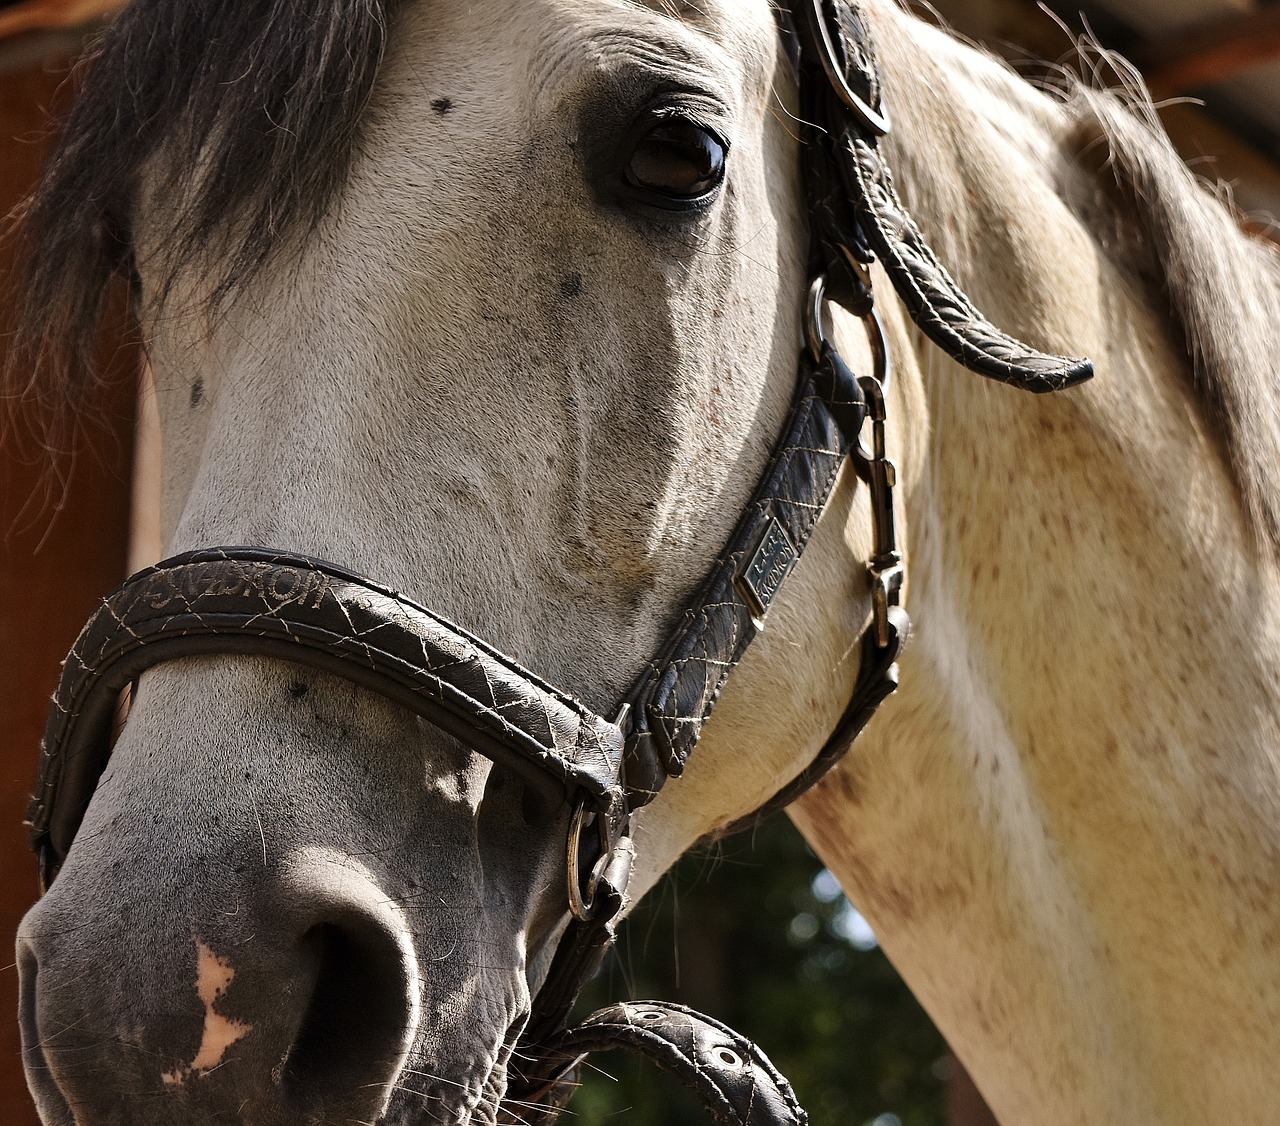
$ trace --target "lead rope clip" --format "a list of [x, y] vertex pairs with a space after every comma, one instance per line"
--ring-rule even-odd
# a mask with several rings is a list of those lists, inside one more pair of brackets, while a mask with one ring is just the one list
[[[858, 276], [866, 292], [865, 310], [860, 316], [872, 353], [873, 373], [854, 378], [823, 327], [826, 276], [818, 274], [811, 283], [805, 310], [805, 335], [811, 359], [817, 368], [827, 367], [830, 386], [822, 389], [835, 418], [844, 430], [857, 476], [867, 484], [870, 494], [873, 548], [867, 568], [871, 585], [874, 637], [880, 649], [902, 640], [890, 622], [891, 610], [899, 606], [906, 568], [896, 542], [893, 493], [896, 482], [896, 468], [886, 453], [886, 393], [893, 377], [883, 325], [871, 301], [870, 276], [864, 272]], [[868, 416], [871, 422], [871, 450], [862, 445], [861, 424]]]

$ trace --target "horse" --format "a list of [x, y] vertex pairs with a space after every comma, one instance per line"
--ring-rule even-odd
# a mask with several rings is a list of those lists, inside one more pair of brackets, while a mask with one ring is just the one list
[[[46, 178], [28, 212], [27, 353], [42, 362], [29, 393], [70, 404], [90, 375], [79, 360], [110, 276], [128, 277], [163, 420], [165, 546], [176, 554], [228, 543], [330, 560], [432, 609], [605, 715], [612, 715], [718, 559], [788, 417], [804, 335], [811, 214], [801, 176], [805, 119], [788, 39], [765, 0], [531, 0], [173, 5], [137, 0], [105, 36]], [[1091, 356], [1096, 377], [1060, 394], [1034, 397], [974, 377], [917, 330], [880, 264], [868, 274], [894, 375], [885, 390], [883, 441], [896, 466], [896, 518], [914, 630], [900, 658], [901, 684], [848, 753], [789, 813], [860, 910], [1003, 1122], [1172, 1123], [1273, 1120], [1280, 1049], [1280, 578], [1277, 567], [1280, 418], [1270, 362], [1280, 316], [1275, 257], [1180, 165], [1148, 106], [1068, 81], [1046, 90], [882, 0], [858, 9], [870, 33], [893, 127], [879, 142], [905, 204], [957, 279], [994, 322], [1035, 346]], [[50, 889], [24, 920], [17, 943], [27, 1074], [44, 1123], [490, 1123], [539, 1113], [508, 1095], [520, 1038], [566, 928], [565, 843], [575, 812], [414, 711], [350, 678], [271, 654], [180, 654], [141, 674], [119, 737]], [[860, 674], [874, 530], [859, 477], [847, 463], [682, 773], [633, 816], [632, 903], [693, 843], [749, 815], [806, 770], [840, 719]], [[818, 315], [854, 372], [881, 364], [859, 318], [834, 307]]]

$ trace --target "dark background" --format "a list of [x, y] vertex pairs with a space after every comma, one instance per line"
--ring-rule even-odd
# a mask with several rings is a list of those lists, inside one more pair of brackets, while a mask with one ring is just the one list
[[[814, 1126], [936, 1126], [946, 1119], [947, 1079], [955, 1067], [945, 1043], [822, 866], [784, 815], [775, 816], [754, 832], [690, 852], [626, 922], [614, 957], [583, 999], [582, 1012], [616, 1000], [657, 998], [679, 1001], [727, 1023], [758, 1043], [792, 1083]], [[625, 1120], [628, 1126], [700, 1126], [710, 1120], [677, 1084], [637, 1057], [613, 1053], [593, 1057], [571, 1108], [590, 1124]], [[983, 1118], [952, 1116], [951, 1123], [976, 1126]]]

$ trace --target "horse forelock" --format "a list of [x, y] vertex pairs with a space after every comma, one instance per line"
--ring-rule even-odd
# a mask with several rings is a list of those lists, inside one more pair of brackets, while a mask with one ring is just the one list
[[253, 274], [287, 237], [307, 228], [332, 207], [356, 143], [357, 125], [379, 69], [389, 21], [400, 0], [338, 0], [318, 6], [299, 0], [260, 0], [248, 7], [225, 0], [204, 4], [169, 4], [159, 0], [138, 0], [120, 15], [76, 68], [77, 98], [36, 191], [10, 218], [8, 236], [15, 240], [16, 265], [4, 280], [10, 303], [20, 313], [0, 382], [8, 401], [34, 401], [59, 432], [96, 381], [93, 352], [111, 279], [134, 272], [133, 220], [144, 170], [153, 194], [164, 202], [164, 273], [170, 275], [195, 258], [212, 274], [209, 297], [214, 306]]

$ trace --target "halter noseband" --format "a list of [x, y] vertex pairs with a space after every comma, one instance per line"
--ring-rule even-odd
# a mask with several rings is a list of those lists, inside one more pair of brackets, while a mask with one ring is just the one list
[[[1030, 391], [1052, 391], [1089, 378], [1089, 363], [1037, 352], [991, 327], [945, 272], [898, 198], [876, 142], [890, 128], [865, 23], [851, 0], [803, 0], [797, 30], [789, 12], [779, 15], [800, 73], [806, 180], [813, 223], [813, 258], [797, 391], [784, 432], [728, 543], [674, 630], [609, 721], [471, 634], [366, 577], [309, 557], [257, 548], [223, 547], [188, 553], [139, 572], [103, 601], [68, 656], [46, 730], [29, 822], [45, 885], [55, 879], [110, 755], [110, 725], [119, 691], [147, 668], [180, 657], [211, 653], [266, 654], [348, 678], [414, 711], [520, 775], [555, 803], [571, 805], [565, 867], [570, 920], [516, 1052], [515, 1097], [549, 1106], [540, 1121], [553, 1120], [583, 1053], [620, 1044], [645, 1052], [692, 1084], [720, 1122], [757, 1126], [804, 1123], [805, 1117], [785, 1081], [755, 1047], [717, 1023], [676, 1006], [650, 1002], [607, 1009], [566, 1033], [573, 1002], [611, 944], [630, 872], [630, 816], [682, 772], [727, 679], [760, 627], [784, 580], [804, 550], [846, 456], [869, 491], [874, 544], [868, 567], [873, 613], [862, 635], [860, 672], [845, 712], [814, 761], [757, 812], [722, 831], [732, 833], [792, 800], [830, 769], [897, 684], [897, 658], [909, 626], [899, 600], [905, 570], [894, 532], [894, 470], [884, 444], [889, 354], [873, 305], [868, 265], [878, 258], [914, 323], [955, 360], [981, 374]], [[864, 320], [875, 371], [856, 378], [822, 328], [827, 293]], [[860, 443], [866, 416], [871, 415], [870, 449]]]

